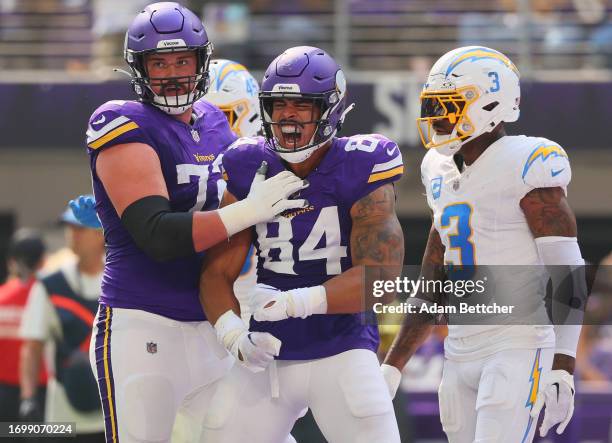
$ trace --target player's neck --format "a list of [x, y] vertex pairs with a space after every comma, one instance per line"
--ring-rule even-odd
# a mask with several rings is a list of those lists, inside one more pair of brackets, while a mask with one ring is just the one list
[[323, 146], [315, 151], [309, 158], [304, 161], [300, 163], [288, 163], [288, 166], [294, 174], [301, 178], [304, 178], [318, 166], [325, 155], [329, 149], [332, 143], [328, 142], [325, 146]]
[[463, 145], [459, 152], [463, 159], [464, 165], [469, 166], [475, 162], [482, 154], [485, 150], [495, 142], [506, 135], [505, 129], [502, 123], [492, 131], [481, 135], [475, 139]]
[[180, 114], [174, 115], [173, 117], [188, 125], [192, 124], [191, 123], [191, 119], [193, 111], [192, 108], [190, 108], [184, 112]]

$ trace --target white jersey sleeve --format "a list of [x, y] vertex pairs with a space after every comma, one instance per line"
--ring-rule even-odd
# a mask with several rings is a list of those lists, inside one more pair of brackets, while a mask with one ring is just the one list
[[571, 169], [568, 157], [564, 149], [556, 143], [546, 139], [538, 139], [538, 143], [526, 150], [523, 150], [521, 162], [522, 166], [520, 172], [524, 186], [522, 191], [523, 195], [534, 189], [539, 188], [561, 187], [567, 194], [567, 187], [571, 179]]

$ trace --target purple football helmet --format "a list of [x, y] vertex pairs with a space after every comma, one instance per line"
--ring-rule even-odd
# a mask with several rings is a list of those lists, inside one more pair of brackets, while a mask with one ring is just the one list
[[[201, 20], [191, 11], [176, 2], [161, 2], [148, 5], [136, 17], [126, 33], [124, 55], [125, 59], [132, 71], [132, 86], [141, 101], [153, 104], [168, 114], [179, 114], [190, 108], [192, 104], [206, 93], [209, 82], [208, 67], [213, 49]], [[178, 52], [179, 51], [195, 51], [197, 62], [196, 72], [194, 76], [151, 78], [147, 73], [145, 61], [147, 54], [156, 53]], [[158, 95], [153, 91], [152, 86], [163, 87], [169, 83], [185, 85], [189, 93], [180, 95], [177, 87], [175, 95]]]
[[[264, 133], [270, 147], [282, 158], [291, 163], [299, 163], [311, 156], [314, 151], [332, 139], [341, 128], [345, 116], [352, 106], [345, 110], [346, 102], [346, 81], [343, 71], [333, 58], [320, 48], [307, 46], [301, 46], [288, 49], [275, 59], [266, 70], [259, 95]], [[310, 141], [304, 146], [295, 146], [291, 149], [282, 147], [272, 131], [273, 127], [282, 125], [280, 121], [273, 121], [272, 114], [274, 100], [280, 98], [313, 100], [314, 105], [320, 108], [320, 118], [305, 123], [316, 123], [316, 129]], [[296, 133], [300, 125], [296, 124]], [[288, 122], [282, 122], [284, 127]]]

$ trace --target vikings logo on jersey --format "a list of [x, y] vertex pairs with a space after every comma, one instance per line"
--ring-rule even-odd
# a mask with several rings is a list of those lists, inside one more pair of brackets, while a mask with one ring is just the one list
[[[350, 253], [351, 209], [354, 203], [384, 184], [400, 179], [404, 168], [400, 151], [395, 143], [377, 134], [335, 139], [316, 169], [307, 176], [310, 185], [301, 191], [300, 197], [308, 200], [310, 205], [305, 208], [284, 213], [273, 220], [256, 226], [257, 269], [258, 281], [283, 290], [319, 285], [350, 268], [352, 264]], [[252, 322], [250, 330], [270, 332], [283, 342], [279, 359], [302, 359], [321, 358], [356, 348], [377, 349], [378, 335], [376, 326], [365, 325], [361, 314], [349, 315], [315, 315], [305, 319], [293, 318], [276, 322]], [[267, 146], [263, 138], [241, 139], [223, 157], [223, 167], [226, 174], [228, 191], [239, 199], [245, 199], [256, 171], [263, 160], [269, 162], [268, 177], [286, 169], [276, 153]]]

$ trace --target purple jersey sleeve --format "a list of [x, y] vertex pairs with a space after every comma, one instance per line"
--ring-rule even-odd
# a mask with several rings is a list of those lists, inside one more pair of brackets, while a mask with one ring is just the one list
[[386, 183], [391, 183], [400, 179], [403, 174], [404, 168], [401, 151], [396, 143], [379, 134], [369, 134], [365, 135], [358, 135], [342, 139], [345, 158], [345, 169], [344, 167], [346, 189], [345, 194], [347, 203], [351, 205]]
[[115, 145], [129, 143], [141, 143], [152, 145], [151, 141], [144, 130], [143, 117], [139, 111], [141, 107], [133, 102], [114, 101], [110, 101], [96, 109], [90, 118], [86, 134], [87, 138], [87, 147], [90, 152], [101, 151], [104, 149]]

